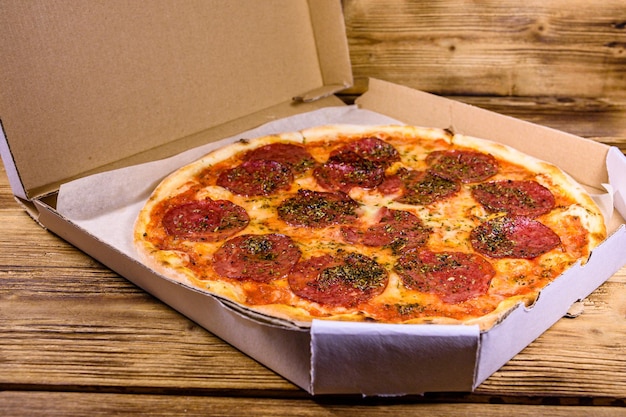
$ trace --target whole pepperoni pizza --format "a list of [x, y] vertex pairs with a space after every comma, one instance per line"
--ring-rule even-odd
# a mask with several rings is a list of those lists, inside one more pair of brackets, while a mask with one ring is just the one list
[[466, 323], [487, 329], [516, 304], [531, 305], [542, 289], [578, 260], [584, 264], [592, 249], [607, 236], [602, 214], [584, 189], [558, 168], [498, 143], [437, 129], [408, 126], [368, 126], [336, 125], [237, 141], [227, 145], [172, 173], [156, 188], [135, 221], [134, 242], [144, 262], [158, 273], [219, 297], [251, 313], [306, 326], [314, 319], [412, 323]]

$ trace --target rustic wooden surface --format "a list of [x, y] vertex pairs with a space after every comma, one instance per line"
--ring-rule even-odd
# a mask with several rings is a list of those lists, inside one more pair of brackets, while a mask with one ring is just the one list
[[420, 1], [402, 0], [343, 0], [345, 18], [355, 82], [354, 91], [360, 94], [365, 90], [368, 77], [375, 77], [444, 95], [586, 97], [626, 97], [626, 3], [622, 0], [589, 1], [585, 0], [505, 0], [491, 1], [457, 0]]
[[626, 16], [626, 2], [622, 0], [589, 1], [585, 0], [529, 0], [522, 2], [514, 0], [485, 1], [463, 0], [414, 1], [409, 0], [342, 0], [355, 85], [341, 94], [347, 100], [366, 91], [368, 78], [374, 77], [441, 95], [586, 137], [591, 137], [626, 150]]
[[[471, 393], [439, 393], [399, 398], [313, 397], [241, 353], [36, 224], [13, 200], [4, 170], [0, 168], [0, 416], [133, 415], [222, 415], [367, 416], [417, 414], [436, 416], [626, 416], [626, 266], [584, 301], [584, 313], [573, 320], [564, 318]], [[622, 0], [587, 1], [583, 0], [473, 1], [343, 0], [356, 86], [341, 95], [348, 101], [365, 90], [368, 77], [376, 77], [429, 91], [617, 146], [626, 152], [626, 3]]]

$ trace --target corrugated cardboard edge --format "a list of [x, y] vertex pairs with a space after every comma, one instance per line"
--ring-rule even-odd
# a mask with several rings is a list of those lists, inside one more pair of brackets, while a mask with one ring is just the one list
[[15, 200], [25, 211], [29, 215], [43, 227], [43, 226], [38, 219], [38, 211], [33, 203], [28, 199], [27, 194], [23, 185], [8, 142], [4, 133], [4, 129], [2, 127], [2, 122], [0, 119], [0, 157], [4, 166]]
[[609, 182], [613, 188], [613, 200], [614, 206], [624, 219], [626, 217], [626, 156], [617, 147], [611, 147], [607, 156], [607, 167], [609, 178]]

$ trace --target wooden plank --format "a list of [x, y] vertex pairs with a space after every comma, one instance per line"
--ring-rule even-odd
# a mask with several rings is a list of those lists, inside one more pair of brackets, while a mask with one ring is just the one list
[[415, 398], [410, 400], [387, 399], [354, 399], [350, 400], [322, 399], [283, 399], [224, 397], [139, 395], [125, 394], [37, 392], [24, 392], [6, 391], [0, 393], [0, 412], [4, 417], [35, 416], [57, 417], [71, 415], [88, 415], [92, 417], [116, 415], [133, 416], [231, 416], [235, 415], [278, 416], [364, 416], [379, 417], [393, 415], [425, 415], [433, 417], [495, 417], [505, 415], [513, 415], [519, 417], [533, 417], [539, 415], [546, 417], [581, 417], [626, 416], [626, 408], [621, 409], [616, 407], [583, 405], [575, 406], [541, 405], [479, 404], [454, 403], [450, 404], [428, 403]]
[[288, 392], [297, 390], [294, 386], [165, 306], [142, 295], [116, 295], [109, 297], [87, 297], [64, 291], [62, 286], [56, 297], [34, 298], [16, 297], [2, 302], [2, 317], [0, 321], [0, 348], [2, 360], [0, 366], [0, 389], [14, 388], [36, 390], [56, 389], [73, 391], [94, 389], [117, 392], [221, 392], [235, 390], [246, 392]]
[[626, 4], [621, 0], [605, 0], [601, 2], [582, 0], [530, 0], [523, 2], [512, 0], [491, 1], [443, 0], [434, 2], [403, 0], [343, 0], [344, 12], [355, 83], [352, 92], [361, 93], [365, 90], [367, 77], [374, 77], [445, 95], [542, 96], [605, 97], [624, 96], [626, 92]]

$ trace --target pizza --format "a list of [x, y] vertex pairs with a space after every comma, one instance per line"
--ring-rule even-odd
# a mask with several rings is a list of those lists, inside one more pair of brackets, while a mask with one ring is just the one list
[[587, 261], [593, 248], [607, 237], [603, 215], [584, 189], [559, 168], [499, 143], [454, 133], [448, 130], [402, 125], [376, 126], [334, 125], [255, 138], [245, 138], [225, 145], [167, 176], [155, 189], [136, 219], [133, 240], [142, 261], [157, 273], [213, 295], [250, 314], [305, 327], [315, 319], [405, 323], [478, 324], [482, 330], [490, 328], [517, 304], [532, 305], [541, 290], [574, 263]]

